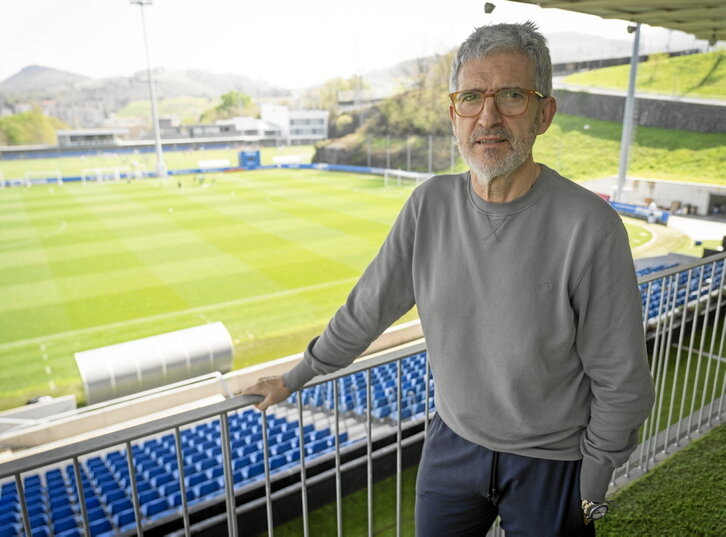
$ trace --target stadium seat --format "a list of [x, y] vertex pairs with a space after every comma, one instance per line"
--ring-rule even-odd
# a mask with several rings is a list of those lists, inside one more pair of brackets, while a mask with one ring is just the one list
[[214, 494], [221, 489], [223, 485], [219, 479], [213, 479], [196, 486], [195, 491], [197, 498], [203, 498]]
[[65, 531], [61, 533], [55, 533], [55, 537], [82, 537], [80, 530], [76, 528], [77, 529], [72, 529]]
[[17, 523], [7, 523], [9, 524], [0, 525], [0, 537], [15, 537], [20, 534], [22, 530], [22, 526]]
[[128, 526], [135, 525], [135, 513], [133, 509], [129, 509], [118, 513], [114, 515], [114, 523], [118, 529], [122, 529]]
[[31, 526], [32, 537], [50, 537], [51, 535], [50, 529], [48, 526], [42, 525], [44, 526], [33, 527]]
[[103, 503], [107, 505], [112, 503], [117, 500], [126, 498], [125, 492], [119, 488], [106, 493], [102, 497]]
[[54, 534], [58, 534], [68, 530], [77, 528], [77, 522], [74, 516], [72, 516], [65, 519], [54, 521], [53, 530]]
[[155, 500], [160, 497], [158, 491], [151, 489], [139, 494], [139, 498], [138, 503], [142, 506]]
[[133, 503], [127, 498], [123, 498], [125, 499], [120, 499], [113, 502], [108, 506], [109, 510], [112, 515], [115, 515], [119, 513], [133, 508]]
[[[173, 507], [177, 507], [182, 505], [182, 499], [181, 492], [174, 492], [170, 498], [170, 502]], [[190, 502], [196, 499], [196, 494], [194, 489], [189, 489], [189, 487], [186, 491], [187, 502]]]
[[154, 519], [155, 516], [168, 510], [169, 508], [169, 503], [167, 498], [160, 498], [143, 506], [142, 509], [143, 516], [149, 519]]
[[92, 537], [96, 537], [105, 533], [112, 531], [113, 527], [111, 523], [108, 519], [104, 518], [105, 519], [98, 520], [91, 522], [89, 527], [90, 531]]

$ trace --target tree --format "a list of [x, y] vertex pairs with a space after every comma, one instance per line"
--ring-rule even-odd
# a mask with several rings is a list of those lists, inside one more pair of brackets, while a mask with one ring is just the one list
[[204, 123], [211, 123], [220, 119], [228, 119], [245, 115], [250, 116], [259, 116], [259, 110], [254, 103], [252, 98], [247, 94], [234, 90], [225, 93], [221, 97], [221, 103], [217, 106], [202, 113], [199, 120]]
[[0, 140], [3, 144], [12, 145], [46, 144], [53, 145], [57, 143], [55, 131], [58, 129], [69, 128], [69, 126], [56, 118], [45, 115], [39, 107], [35, 107], [31, 110], [23, 113], [0, 117]]

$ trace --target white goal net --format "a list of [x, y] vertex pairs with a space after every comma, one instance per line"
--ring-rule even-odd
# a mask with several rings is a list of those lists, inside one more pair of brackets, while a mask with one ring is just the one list
[[435, 174], [408, 171], [402, 170], [386, 169], [384, 175], [384, 183], [385, 187], [392, 186], [392, 185], [401, 186], [405, 183], [414, 183], [415, 185], [419, 185], [434, 175]]
[[59, 185], [63, 185], [62, 175], [60, 170], [30, 170], [23, 173], [24, 174], [25, 185], [29, 187], [34, 183], [51, 183], [55, 182]]
[[[130, 168], [127, 166], [120, 166], [118, 167], [88, 168], [81, 169], [81, 180], [84, 185], [89, 181], [94, 181], [99, 182], [110, 181], [119, 182], [123, 177], [130, 178], [132, 177]], [[137, 173], [134, 173], [133, 177], [138, 177]]]

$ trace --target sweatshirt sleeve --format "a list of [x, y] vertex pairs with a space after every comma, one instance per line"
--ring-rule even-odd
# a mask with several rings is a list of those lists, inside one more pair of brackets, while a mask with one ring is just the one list
[[577, 319], [577, 333], [576, 346], [585, 374], [590, 378], [592, 395], [589, 422], [581, 437], [580, 442], [583, 458], [580, 480], [582, 497], [592, 501], [604, 500], [613, 470], [624, 463], [636, 447], [639, 428], [649, 413], [654, 401], [654, 388], [648, 365], [643, 328], [641, 301], [626, 230], [619, 218], [600, 243], [583, 272], [574, 292], [573, 304]]
[[413, 194], [403, 208], [381, 248], [350, 293], [344, 305], [340, 307], [320, 337], [313, 339], [306, 349], [302, 360], [282, 377], [288, 389], [296, 391], [316, 375], [331, 373], [350, 364], [390, 325], [412, 308], [415, 302], [414, 298], [412, 272], [412, 260], [416, 218]]

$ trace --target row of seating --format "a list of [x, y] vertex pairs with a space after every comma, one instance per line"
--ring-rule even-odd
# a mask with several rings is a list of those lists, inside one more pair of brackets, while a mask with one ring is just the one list
[[[80, 465], [81, 485], [92, 537], [112, 535], [116, 532], [135, 528], [136, 521], [132, 500], [132, 483], [125, 449], [87, 458]], [[72, 464], [25, 477], [23, 483], [32, 534], [71, 537], [80, 533], [82, 526], [79, 489]], [[155, 520], [177, 510], [182, 503], [180, 477], [174, 435], [165, 435], [132, 446], [139, 506], [143, 520]], [[180, 431], [187, 501], [194, 504], [223, 494], [225, 487], [219, 419]], [[265, 473], [261, 416], [257, 411], [247, 411], [230, 415], [230, 449], [235, 487], [263, 478]], [[268, 415], [268, 462], [271, 473], [300, 464], [299, 423]], [[0, 492], [0, 537], [22, 535], [22, 519], [18, 492], [14, 481], [3, 483]], [[328, 428], [316, 429], [312, 423], [303, 428], [305, 457], [309, 459], [328, 452], [335, 447], [335, 438]], [[341, 444], [348, 442], [347, 432], [338, 437]]]
[[[645, 318], [650, 319], [707, 295], [721, 286], [723, 275], [724, 263], [722, 259], [714, 264], [708, 264], [691, 270], [680, 273], [677, 278], [666, 278], [653, 280], [648, 284], [640, 284], [641, 300]], [[673, 264], [643, 269], [636, 274], [640, 277], [677, 266]]]
[[[400, 361], [401, 367], [401, 419], [410, 419], [424, 415], [427, 389], [426, 368], [426, 352], [404, 358]], [[372, 416], [377, 419], [398, 420], [398, 365], [394, 362], [372, 368], [370, 372], [371, 382], [371, 396], [370, 407]], [[338, 384], [338, 408], [340, 412], [362, 417], [366, 416], [369, 407], [368, 400], [367, 372], [359, 372], [336, 380]], [[303, 390], [290, 396], [287, 401], [291, 404], [296, 404], [298, 395], [306, 406], [332, 412], [335, 408], [335, 392], [333, 380]], [[433, 391], [433, 378], [428, 378], [429, 407], [434, 410]]]

